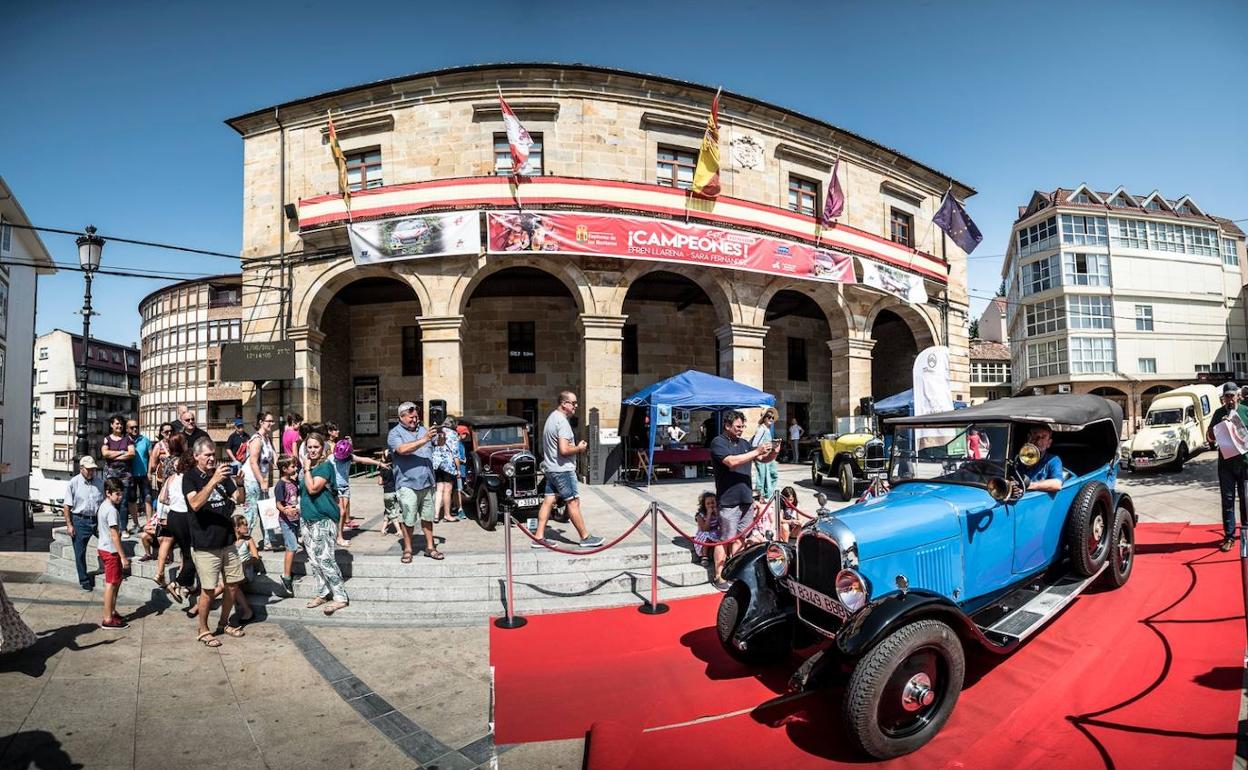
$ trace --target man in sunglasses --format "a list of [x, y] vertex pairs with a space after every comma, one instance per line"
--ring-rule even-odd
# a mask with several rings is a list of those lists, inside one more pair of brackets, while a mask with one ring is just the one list
[[209, 434], [201, 428], [197, 427], [195, 411], [190, 406], [182, 405], [178, 411], [178, 418], [187, 447], [193, 447], [201, 438], [210, 439]]
[[126, 434], [134, 446], [135, 454], [132, 460], [132, 482], [129, 498], [129, 512], [136, 525], [136, 529], [141, 529], [144, 523], [150, 519], [152, 511], [152, 490], [149, 479], [149, 461], [151, 456], [152, 444], [151, 440], [140, 432], [138, 421], [130, 418], [126, 423]]

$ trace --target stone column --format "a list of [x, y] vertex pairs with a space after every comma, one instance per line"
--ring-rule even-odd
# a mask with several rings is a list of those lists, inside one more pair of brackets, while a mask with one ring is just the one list
[[832, 395], [832, 408], [834, 423], [836, 418], [852, 415], [856, 413], [860, 398], [872, 395], [872, 352], [876, 342], [868, 337], [845, 337], [828, 341], [828, 346], [831, 352], [833, 374]]
[[431, 399], [442, 399], [447, 402], [447, 414], [462, 415], [464, 402], [462, 344], [463, 315], [417, 317], [417, 321], [421, 329], [421, 338], [423, 353], [423, 396], [422, 415]]
[[[764, 342], [769, 327], [740, 324], [728, 324], [715, 329], [716, 336], [719, 341], [720, 353], [719, 368], [722, 375], [741, 383], [762, 390], [763, 386]], [[752, 437], [757, 427], [757, 421], [762, 409], [749, 409], [744, 411], [746, 418], [745, 438]]]
[[320, 330], [305, 326], [297, 326], [290, 329], [288, 336], [294, 343], [295, 351], [295, 381], [291, 384], [289, 409], [300, 412], [307, 422], [319, 422], [321, 418], [321, 349], [326, 337]]
[[614, 433], [618, 430], [622, 396], [622, 330], [627, 319], [626, 315], [595, 315], [583, 314], [579, 316], [584, 340], [584, 358], [583, 393], [579, 394], [582, 420], [586, 419], [590, 408], [599, 409], [601, 427]]

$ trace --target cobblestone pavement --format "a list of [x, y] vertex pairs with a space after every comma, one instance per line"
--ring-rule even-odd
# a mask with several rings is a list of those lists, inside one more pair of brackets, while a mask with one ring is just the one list
[[[158, 611], [122, 604], [131, 626], [125, 631], [99, 630], [99, 593], [89, 594], [72, 585], [39, 582], [48, 527], [46, 522], [29, 539], [33, 551], [22, 554], [20, 533], [0, 535], [0, 575], [27, 623], [42, 635], [36, 648], [0, 658], [0, 767], [166, 768], [211, 765], [238, 768], [489, 767], [495, 751], [489, 735], [490, 681], [487, 628], [389, 629], [261, 623], [248, 627], [245, 639], [223, 638], [222, 648], [209, 650], [194, 641], [194, 625], [175, 608]], [[1120, 484], [1133, 495], [1143, 521], [1218, 522], [1215, 458], [1207, 452], [1192, 461], [1181, 473], [1129, 474]], [[585, 492], [585, 510], [595, 532], [618, 532], [649, 503], [644, 490], [604, 486]], [[580, 768], [584, 745], [576, 740], [502, 748], [496, 756], [499, 768]], [[447, 536], [448, 553], [497, 547], [497, 535], [463, 523], [438, 529]], [[687, 513], [707, 480], [657, 484], [651, 492], [662, 504]], [[805, 467], [787, 466], [781, 480], [797, 486], [804, 509], [814, 493]], [[354, 549], [392, 547], [373, 533], [364, 533]], [[359, 496], [368, 520], [375, 518], [371, 493]]]

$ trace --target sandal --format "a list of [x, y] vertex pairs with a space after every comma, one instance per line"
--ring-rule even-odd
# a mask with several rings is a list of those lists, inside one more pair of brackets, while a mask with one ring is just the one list
[[413, 556], [412, 552], [406, 550], [401, 557], [401, 563], [405, 564], [409, 564], [412, 562]]
[[216, 639], [211, 631], [207, 631], [197, 636], [197, 640], [205, 646], [212, 648], [217, 648], [223, 646], [220, 640]]
[[316, 597], [305, 604], [306, 608], [311, 609], [318, 607], [330, 601], [324, 597]]
[[350, 542], [346, 540], [340, 539], [336, 541], [337, 547], [344, 548], [350, 548]]
[[224, 633], [235, 638], [240, 638], [245, 636], [245, 631], [240, 627], [233, 626], [226, 624], [222, 624], [217, 626], [218, 633]]
[[435, 548], [431, 551], [424, 551], [423, 554], [425, 557], [430, 558], [436, 560], [443, 560], [445, 555]]

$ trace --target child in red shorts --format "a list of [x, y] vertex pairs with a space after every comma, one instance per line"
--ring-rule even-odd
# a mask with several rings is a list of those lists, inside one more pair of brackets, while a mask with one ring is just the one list
[[116, 601], [123, 578], [123, 571], [129, 568], [130, 563], [122, 547], [119, 528], [119, 509], [124, 493], [124, 487], [120, 479], [106, 479], [104, 486], [104, 497], [97, 514], [98, 557], [104, 573], [104, 615], [99, 627], [112, 630], [128, 628], [127, 624], [116, 611]]

